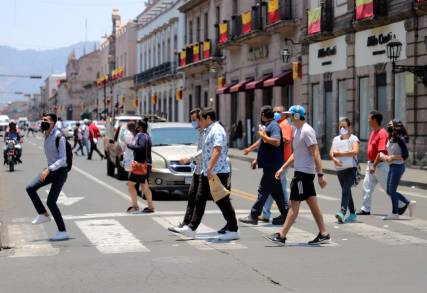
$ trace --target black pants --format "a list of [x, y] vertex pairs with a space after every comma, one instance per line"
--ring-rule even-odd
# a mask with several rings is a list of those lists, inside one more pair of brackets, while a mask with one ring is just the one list
[[[201, 175], [199, 181], [199, 185], [197, 191], [194, 212], [191, 220], [189, 226], [193, 231], [197, 229], [200, 224], [204, 214], [207, 200], [211, 196], [210, 191], [209, 182], [207, 176]], [[234, 209], [231, 203], [229, 195], [228, 196], [216, 202], [217, 205], [220, 209], [227, 223], [226, 228], [228, 231], [235, 232], [238, 230], [237, 221]], [[229, 173], [219, 173], [217, 175], [224, 186], [227, 186], [228, 179], [229, 177]]]
[[[75, 138], [74, 141], [73, 151], [77, 153], [79, 151], [81, 151], [82, 156], [84, 156], [84, 154], [82, 142], [81, 140]], [[76, 150], [75, 151], [76, 146], [78, 146], [80, 147]]]
[[351, 213], [355, 213], [355, 209], [354, 202], [352, 196], [351, 187], [353, 186], [355, 178], [355, 172], [356, 172], [355, 168], [346, 168], [348, 169], [341, 170], [337, 172], [338, 179], [342, 188], [342, 192], [341, 209], [342, 213], [345, 215], [347, 211], [348, 208], [350, 212]]
[[57, 225], [59, 231], [66, 231], [65, 225], [60, 211], [56, 203], [59, 196], [62, 190], [63, 185], [66, 181], [68, 173], [67, 172], [67, 168], [63, 167], [55, 171], [50, 172], [46, 178], [44, 182], [40, 182], [39, 175], [35, 178], [31, 184], [26, 187], [26, 190], [32, 201], [34, 206], [36, 209], [38, 214], [43, 214], [47, 212], [37, 193], [40, 188], [49, 184], [51, 185], [47, 200], [47, 205]]
[[102, 159], [104, 157], [102, 153], [101, 153], [97, 147], [97, 144], [92, 141], [90, 143], [91, 145], [90, 149], [90, 153], [88, 155], [88, 159], [91, 159], [92, 157], [93, 151], [96, 151]]
[[188, 201], [186, 211], [183, 222], [184, 225], [189, 225], [193, 216], [196, 204], [196, 196], [200, 181], [200, 175], [194, 174], [193, 175], [192, 180], [188, 194]]
[[270, 194], [272, 196], [278, 207], [282, 217], [285, 219], [287, 214], [287, 211], [284, 199], [283, 188], [280, 180], [275, 179], [275, 174], [277, 170], [273, 168], [263, 168], [263, 174], [258, 190], [258, 196], [257, 200], [252, 207], [251, 212], [251, 217], [256, 220], [261, 214], [265, 203]]

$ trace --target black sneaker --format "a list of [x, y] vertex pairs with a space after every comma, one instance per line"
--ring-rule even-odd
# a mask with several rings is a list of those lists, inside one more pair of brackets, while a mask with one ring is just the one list
[[398, 213], [399, 215], [403, 215], [406, 211], [409, 205], [409, 203], [404, 206], [400, 208], [398, 208]]
[[365, 210], [359, 210], [361, 211], [357, 212], [357, 215], [369, 215], [372, 213], [368, 212], [364, 211]]
[[243, 223], [248, 224], [257, 225], [258, 223], [258, 219], [254, 219], [250, 216], [246, 216], [248, 217], [240, 218], [239, 217], [239, 221]]
[[262, 217], [264, 216], [259, 216], [258, 219], [258, 221], [266, 223], [269, 223], [269, 219], [267, 218]]
[[272, 223], [272, 225], [283, 225], [285, 221], [285, 218], [283, 216], [279, 216], [275, 218], [273, 218]]
[[264, 238], [270, 241], [279, 245], [284, 246], [286, 243], [286, 237], [284, 238], [281, 237], [279, 233], [277, 233], [267, 236], [264, 237]]
[[225, 234], [228, 230], [227, 224], [226, 226], [225, 226], [216, 232], [219, 234]]
[[331, 241], [330, 234], [322, 235], [321, 236], [320, 232], [314, 240], [308, 242], [309, 245], [315, 245], [319, 244], [328, 243]]

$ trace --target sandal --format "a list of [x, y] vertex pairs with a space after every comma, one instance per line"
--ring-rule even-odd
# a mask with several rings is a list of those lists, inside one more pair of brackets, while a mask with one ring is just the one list
[[143, 209], [142, 213], [154, 213], [154, 209], [152, 209], [147, 207]]
[[132, 206], [128, 208], [126, 212], [132, 214], [140, 213], [140, 211], [139, 207], [134, 207]]

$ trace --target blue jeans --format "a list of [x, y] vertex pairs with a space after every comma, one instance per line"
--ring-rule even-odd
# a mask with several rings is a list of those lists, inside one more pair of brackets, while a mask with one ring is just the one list
[[409, 204], [410, 201], [404, 196], [401, 193], [397, 192], [397, 189], [401, 178], [405, 171], [405, 167], [404, 164], [391, 164], [390, 167], [387, 179], [387, 194], [390, 195], [392, 203], [392, 213], [394, 214], [398, 214], [399, 205], [399, 201], [401, 201], [405, 203], [405, 204]]
[[[289, 195], [287, 188], [287, 175], [288, 169], [285, 169], [283, 173], [282, 172], [281, 182], [284, 198], [285, 208], [288, 209]], [[273, 199], [271, 195], [270, 195], [266, 201], [264, 205], [262, 213], [262, 217], [266, 219], [269, 219], [271, 215], [271, 208], [273, 203]]]

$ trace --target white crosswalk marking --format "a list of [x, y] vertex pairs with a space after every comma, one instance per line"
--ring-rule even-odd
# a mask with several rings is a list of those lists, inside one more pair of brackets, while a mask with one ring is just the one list
[[427, 232], [427, 220], [425, 220], [414, 218], [402, 218], [401, 220], [391, 221], [390, 222], [401, 224], [406, 226], [411, 227], [415, 229], [423, 232]]
[[[293, 225], [287, 236], [286, 246], [301, 246], [308, 245], [308, 241], [313, 240], [316, 236], [309, 232], [298, 228]], [[274, 226], [270, 224], [259, 224], [256, 226], [247, 226], [261, 232], [266, 235], [270, 235], [278, 232], [280, 226]], [[334, 242], [329, 243], [321, 246], [340, 246], [339, 244]]]
[[149, 250], [129, 231], [116, 220], [112, 219], [104, 219], [102, 220], [97, 220], [75, 221], [76, 224], [89, 240], [101, 253], [106, 254], [140, 252], [149, 252]]
[[[200, 250], [227, 250], [242, 249], [246, 249], [247, 247], [238, 243], [235, 241], [228, 242], [224, 242], [218, 241], [218, 235], [219, 236], [215, 230], [203, 224], [200, 224], [197, 230], [196, 240], [188, 240], [187, 243], [192, 246]], [[155, 221], [163, 227], [167, 229], [169, 227], [175, 225], [181, 221], [183, 217], [153, 217], [154, 222]], [[182, 239], [188, 239], [184, 236], [179, 234], [175, 234]]]
[[[360, 223], [352, 223], [336, 226], [341, 230], [351, 233], [380, 242], [387, 245], [397, 245], [420, 244], [427, 244], [427, 240], [416, 237], [403, 234], [386, 229], [359, 222]], [[336, 220], [334, 215], [330, 214], [324, 214], [324, 220], [326, 224], [336, 224]], [[311, 215], [300, 215], [306, 218], [311, 218]]]
[[42, 225], [22, 224], [13, 224], [7, 226], [8, 232], [9, 242], [9, 246], [14, 249], [14, 254], [9, 257], [26, 257], [47, 256], [51, 256], [56, 255], [60, 252], [58, 248], [54, 248], [48, 240], [47, 234]]

